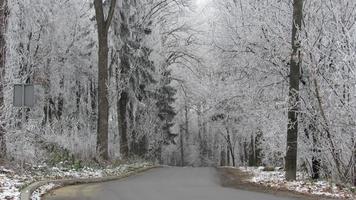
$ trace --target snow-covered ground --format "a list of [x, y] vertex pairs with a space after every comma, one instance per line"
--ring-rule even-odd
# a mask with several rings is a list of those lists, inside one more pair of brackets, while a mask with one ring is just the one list
[[[50, 180], [68, 178], [96, 178], [108, 176], [120, 175], [146, 166], [150, 166], [150, 163], [136, 163], [134, 164], [124, 164], [117, 166], [113, 167], [109, 167], [102, 169], [96, 169], [87, 167], [77, 170], [72, 169], [64, 168], [41, 166], [34, 167], [30, 170], [28, 170], [23, 173], [19, 173], [5, 168], [0, 165], [0, 200], [19, 200], [20, 190], [26, 186], [36, 181], [43, 180]], [[41, 187], [33, 193], [33, 200], [39, 200], [41, 195], [53, 188], [57, 186], [53, 184], [49, 184]]]
[[297, 181], [289, 182], [285, 180], [285, 171], [276, 169], [275, 171], [264, 171], [264, 167], [240, 167], [239, 170], [250, 173], [254, 176], [248, 181], [255, 183], [261, 184], [268, 187], [278, 188], [282, 188], [302, 193], [308, 194], [319, 195], [329, 197], [344, 199], [356, 199], [356, 194], [351, 191], [355, 191], [356, 189], [355, 187], [347, 187], [341, 186], [337, 184], [326, 181], [312, 181], [307, 179], [307, 175], [301, 173], [297, 173]]

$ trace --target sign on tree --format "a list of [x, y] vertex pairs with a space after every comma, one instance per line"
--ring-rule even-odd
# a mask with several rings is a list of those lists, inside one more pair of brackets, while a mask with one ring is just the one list
[[15, 83], [14, 88], [13, 105], [16, 107], [33, 107], [34, 105], [34, 85], [28, 84], [16, 84]]

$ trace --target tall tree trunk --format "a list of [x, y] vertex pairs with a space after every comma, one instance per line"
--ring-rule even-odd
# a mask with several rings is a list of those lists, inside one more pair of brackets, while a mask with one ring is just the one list
[[255, 166], [257, 165], [256, 160], [256, 152], [255, 139], [253, 133], [251, 136], [250, 150], [249, 155], [249, 159], [248, 164], [249, 162], [249, 166]]
[[203, 133], [202, 129], [201, 114], [200, 110], [198, 111], [197, 112], [197, 117], [198, 131], [199, 149], [200, 166], [205, 166], [206, 164], [205, 159], [206, 161], [206, 146], [207, 144], [205, 140], [202, 135]]
[[287, 149], [285, 161], [286, 179], [289, 180], [296, 180], [297, 161], [298, 133], [298, 123], [299, 101], [299, 93], [300, 73], [302, 61], [301, 56], [300, 39], [299, 41], [298, 33], [301, 29], [302, 25], [303, 9], [303, 0], [293, 0], [293, 16], [292, 39], [292, 52], [290, 64], [290, 71], [289, 94], [289, 104], [288, 119], [287, 142]]
[[108, 32], [113, 16], [116, 4], [116, 0], [111, 0], [111, 3], [107, 19], [105, 19], [103, 4], [103, 0], [94, 0], [95, 11], [96, 15], [97, 26], [99, 46], [98, 55], [98, 115], [97, 138], [97, 152], [100, 158], [106, 160], [109, 158], [108, 151], [108, 119], [109, 113], [108, 90]]
[[230, 151], [232, 163], [233, 167], [236, 167], [236, 161], [235, 156], [233, 150], [233, 149], [234, 148], [230, 147]]
[[99, 58], [98, 81], [98, 123], [97, 128], [98, 126], [97, 135], [97, 150], [101, 158], [107, 160], [108, 158], [108, 116], [109, 112], [108, 93], [108, 86], [107, 88], [108, 80], [108, 45], [107, 32], [104, 30], [98, 30], [99, 34], [99, 55], [98, 60]]
[[235, 168], [236, 164], [235, 159], [234, 150], [231, 140], [230, 134], [231, 133], [227, 132], [227, 136], [228, 150], [228, 155], [230, 152], [232, 164]]
[[315, 126], [317, 116], [316, 115], [312, 121], [311, 119], [308, 126], [309, 127], [304, 130], [305, 135], [308, 140], [312, 140], [312, 153], [311, 166], [312, 164], [311, 171], [312, 179], [315, 180], [319, 179], [320, 177], [320, 172], [321, 162], [319, 154], [320, 152], [318, 145], [318, 143], [316, 125]]
[[118, 117], [119, 121], [120, 145], [120, 153], [122, 159], [127, 159], [129, 155], [128, 134], [128, 130], [127, 109], [127, 105], [129, 102], [128, 86], [129, 78], [130, 62], [129, 53], [130, 49], [128, 44], [130, 35], [128, 14], [130, 8], [129, 4], [129, 0], [123, 0], [122, 4], [122, 8], [120, 12], [121, 21], [119, 34], [121, 39], [123, 43], [122, 47], [119, 52], [120, 60], [120, 64], [121, 76], [127, 80], [124, 89], [121, 94], [118, 104], [119, 113]]
[[317, 144], [318, 140], [316, 134], [316, 129], [314, 125], [315, 122], [314, 121], [312, 125], [310, 125], [311, 135], [312, 133], [313, 148], [312, 165], [312, 179], [316, 180], [320, 178], [320, 174], [321, 162], [320, 157], [318, 156], [320, 153], [320, 151]]
[[129, 150], [127, 132], [128, 132], [127, 113], [128, 96], [127, 92], [123, 91], [119, 100], [118, 101], [118, 121], [120, 137], [120, 150], [121, 158], [123, 159], [127, 159], [129, 155]]
[[[108, 94], [108, 86], [107, 88], [108, 80], [108, 50], [107, 37], [106, 33], [99, 33], [99, 54], [98, 87], [98, 126], [97, 135], [97, 149], [100, 156], [104, 159], [108, 159], [108, 117], [109, 111]], [[101, 32], [103, 31], [98, 30]]]
[[248, 164], [247, 159], [248, 161], [248, 145], [246, 137], [245, 139], [244, 137], [243, 142], [241, 142], [243, 147], [243, 159], [241, 159], [244, 165], [247, 165]]
[[[186, 99], [185, 102], [185, 136], [188, 141], [189, 138], [189, 110], [188, 105]], [[185, 98], [187, 98], [186, 96]]]
[[220, 166], [226, 166], [226, 154], [224, 149], [222, 149], [220, 153]]
[[181, 165], [182, 167], [185, 166], [184, 155], [184, 144], [183, 129], [184, 129], [182, 125], [181, 124], [180, 131], [180, 145], [181, 161]]
[[230, 166], [230, 162], [231, 164], [230, 159], [230, 155], [229, 146], [228, 144], [226, 150], [227, 162], [227, 166]]
[[353, 155], [353, 163], [352, 161], [353, 169], [353, 185], [356, 186], [356, 146], [354, 142]]
[[7, 7], [7, 0], [0, 0], [0, 160], [6, 157], [6, 152], [5, 130], [4, 126], [5, 126], [3, 119], [4, 101], [4, 89], [5, 75], [6, 45], [5, 37], [6, 29]]

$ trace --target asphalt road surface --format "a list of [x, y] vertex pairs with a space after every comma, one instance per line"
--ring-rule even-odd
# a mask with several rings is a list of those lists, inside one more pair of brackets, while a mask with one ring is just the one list
[[46, 200], [288, 200], [292, 198], [279, 197], [269, 194], [226, 188], [220, 186], [216, 170], [212, 168], [159, 168], [148, 171], [142, 174], [121, 180], [102, 183], [73, 186], [65, 187], [54, 191], [45, 197]]

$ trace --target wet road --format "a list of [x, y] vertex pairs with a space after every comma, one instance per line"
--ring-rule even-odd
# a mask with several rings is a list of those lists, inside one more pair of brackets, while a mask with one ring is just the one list
[[151, 170], [142, 174], [117, 181], [108, 182], [97, 184], [91, 184], [65, 187], [54, 191], [45, 197], [46, 200], [293, 200], [289, 198], [278, 197], [273, 195], [261, 193], [239, 190], [221, 187], [215, 169], [211, 168], [160, 168]]

